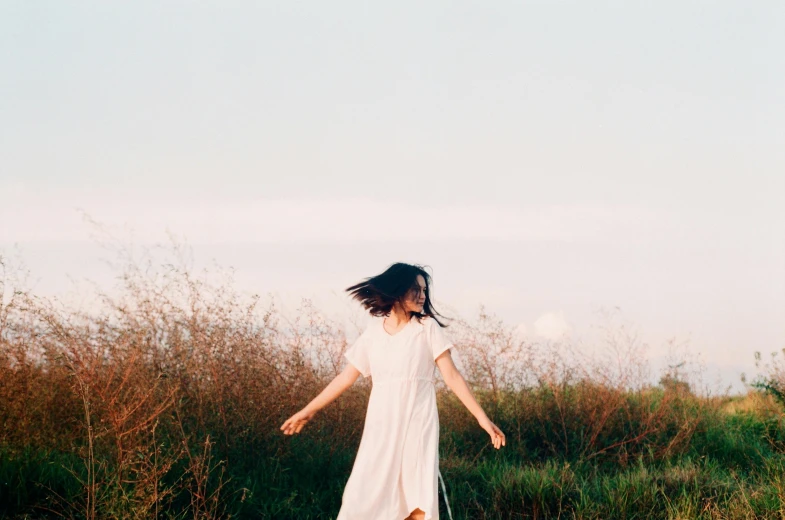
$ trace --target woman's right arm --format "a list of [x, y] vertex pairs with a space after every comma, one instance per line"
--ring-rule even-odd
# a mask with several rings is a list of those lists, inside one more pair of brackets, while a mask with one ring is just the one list
[[347, 363], [346, 368], [338, 375], [312, 400], [302, 409], [286, 420], [280, 428], [284, 434], [289, 435], [300, 432], [303, 428], [313, 417], [318, 411], [325, 407], [337, 398], [356, 381], [361, 374], [351, 363]]

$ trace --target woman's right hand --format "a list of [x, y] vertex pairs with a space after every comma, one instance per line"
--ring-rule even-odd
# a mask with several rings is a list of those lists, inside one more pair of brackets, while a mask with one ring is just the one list
[[312, 419], [316, 412], [309, 412], [302, 409], [285, 421], [280, 428], [285, 435], [291, 435], [295, 433], [299, 433], [308, 422]]

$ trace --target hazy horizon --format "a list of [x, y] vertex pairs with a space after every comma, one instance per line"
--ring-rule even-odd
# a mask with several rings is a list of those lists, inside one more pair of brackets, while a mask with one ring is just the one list
[[10, 254], [17, 243], [42, 296], [70, 290], [70, 277], [112, 283], [82, 212], [124, 237], [123, 225], [134, 229], [138, 244], [165, 242], [168, 230], [192, 243], [197, 261], [235, 267], [239, 287], [262, 294], [277, 293], [290, 301], [312, 296], [327, 306], [342, 307], [342, 288], [399, 260], [432, 266], [436, 298], [468, 317], [482, 304], [510, 324], [538, 337], [564, 333], [590, 337], [598, 310], [619, 308], [659, 356], [670, 337], [689, 342], [726, 386], [741, 392], [740, 373], [753, 374], [753, 352], [777, 352], [785, 347], [785, 59], [785, 3], [661, 2], [654, 4], [588, 4], [579, 2], [338, 4], [249, 2], [181, 6], [144, 1], [131, 4], [6, 2], [0, 8], [0, 115], [0, 254]]

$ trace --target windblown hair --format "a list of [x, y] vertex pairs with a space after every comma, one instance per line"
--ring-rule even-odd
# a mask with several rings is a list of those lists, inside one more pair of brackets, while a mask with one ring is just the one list
[[431, 302], [430, 291], [431, 277], [425, 270], [423, 266], [403, 263], [394, 263], [382, 273], [372, 277], [367, 278], [362, 282], [351, 286], [346, 289], [354, 299], [358, 300], [373, 316], [384, 316], [388, 314], [396, 303], [402, 304], [410, 290], [420, 290], [417, 281], [418, 274], [424, 277], [426, 289], [425, 294], [425, 300], [422, 313], [412, 312], [412, 316], [419, 320], [425, 317], [431, 317], [442, 327], [446, 326], [435, 317], [442, 315], [435, 311]]

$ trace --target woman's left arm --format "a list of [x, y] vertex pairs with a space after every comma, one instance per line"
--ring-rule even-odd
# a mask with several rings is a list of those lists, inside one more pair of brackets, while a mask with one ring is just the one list
[[479, 425], [488, 433], [495, 448], [498, 449], [502, 446], [506, 445], [506, 438], [504, 434], [487, 416], [483, 409], [476, 400], [462, 375], [458, 370], [454, 363], [449, 349], [437, 357], [435, 361], [447, 385], [456, 395], [464, 405], [477, 420]]

